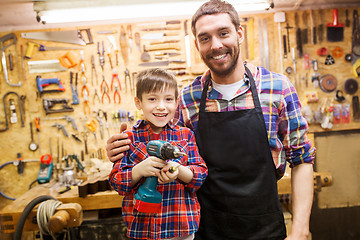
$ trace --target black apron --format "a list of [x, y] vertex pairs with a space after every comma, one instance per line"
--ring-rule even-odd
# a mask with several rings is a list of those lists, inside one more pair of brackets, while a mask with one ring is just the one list
[[268, 141], [267, 132], [263, 115], [256, 88], [255, 82], [249, 69], [245, 66], [247, 74], [250, 79], [250, 86], [255, 108], [237, 111], [223, 112], [205, 112], [206, 100], [210, 76], [206, 81], [202, 94], [196, 138], [200, 153], [208, 167], [208, 177], [197, 193], [201, 208], [201, 215], [200, 226], [195, 239], [207, 240], [244, 239], [286, 239], [286, 230], [283, 215], [278, 198], [276, 172]]

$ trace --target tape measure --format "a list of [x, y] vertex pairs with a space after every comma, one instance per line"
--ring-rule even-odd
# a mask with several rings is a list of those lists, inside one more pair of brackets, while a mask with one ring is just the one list
[[41, 156], [40, 161], [41, 161], [40, 168], [38, 173], [37, 178], [38, 183], [45, 183], [49, 182], [51, 177], [53, 166], [52, 160], [52, 156], [50, 154], [46, 154]]

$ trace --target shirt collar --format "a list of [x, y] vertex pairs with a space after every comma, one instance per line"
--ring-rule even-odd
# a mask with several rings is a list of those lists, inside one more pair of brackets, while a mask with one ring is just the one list
[[[250, 63], [246, 61], [245, 60], [244, 65], [246, 65], [252, 74], [253, 77], [256, 83], [257, 76], [261, 73], [259, 72], [257, 67], [251, 63]], [[238, 95], [242, 94], [247, 91], [250, 86], [250, 81], [248, 76], [247, 75], [246, 70], [245, 72], [244, 81], [247, 86], [247, 88], [241, 87], [237, 93], [236, 95]], [[200, 79], [201, 89], [203, 89], [205, 84], [206, 80], [211, 77], [211, 73], [209, 68], [201, 77]], [[210, 81], [208, 90], [208, 94], [212, 92], [210, 91], [213, 91], [212, 81]], [[258, 85], [257, 83], [256, 85]]]
[[[133, 126], [135, 129], [139, 129], [143, 128], [148, 130], [152, 129], [151, 128], [149, 124], [146, 120], [140, 119], [142, 120], [138, 120], [136, 124]], [[168, 128], [173, 129], [174, 129], [175, 125], [172, 120], [170, 121], [165, 125], [164, 129]]]

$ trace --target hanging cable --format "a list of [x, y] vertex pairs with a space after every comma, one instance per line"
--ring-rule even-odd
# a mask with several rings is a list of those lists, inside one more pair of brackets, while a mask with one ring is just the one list
[[48, 223], [49, 219], [54, 215], [56, 208], [62, 204], [63, 203], [57, 200], [49, 200], [42, 202], [39, 206], [37, 212], [37, 221], [40, 231], [40, 236], [41, 240], [43, 240], [43, 235], [48, 235], [52, 236], [53, 239], [56, 239], [54, 233], [49, 230]]

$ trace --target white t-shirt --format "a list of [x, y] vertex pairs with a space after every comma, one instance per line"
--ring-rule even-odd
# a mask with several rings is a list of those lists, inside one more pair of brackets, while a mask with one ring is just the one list
[[234, 98], [235, 94], [244, 83], [244, 79], [243, 79], [239, 81], [231, 84], [219, 84], [215, 82], [212, 79], [213, 88], [222, 94], [224, 99], [225, 99], [229, 101]]

